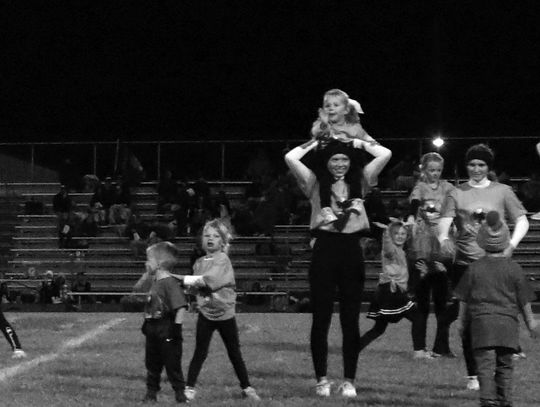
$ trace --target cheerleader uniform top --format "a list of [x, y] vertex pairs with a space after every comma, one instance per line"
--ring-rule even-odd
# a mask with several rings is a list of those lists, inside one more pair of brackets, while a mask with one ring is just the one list
[[396, 292], [398, 286], [402, 292], [407, 292], [408, 278], [409, 278], [406, 254], [402, 247], [396, 246], [391, 239], [387, 229], [383, 236], [382, 261], [382, 271], [379, 276], [379, 284], [383, 284], [390, 283], [390, 292]]

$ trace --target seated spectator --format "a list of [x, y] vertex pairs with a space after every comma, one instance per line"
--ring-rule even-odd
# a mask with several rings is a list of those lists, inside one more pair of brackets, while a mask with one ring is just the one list
[[[76, 276], [72, 282], [71, 287], [71, 292], [91, 292], [91, 284], [83, 271], [81, 271], [76, 274]], [[94, 299], [90, 296], [81, 296], [81, 302], [88, 303], [93, 303]]]
[[81, 236], [86, 237], [97, 237], [99, 230], [99, 214], [89, 206], [87, 210], [82, 219], [80, 227]]
[[157, 204], [157, 209], [158, 213], [165, 213], [171, 210], [171, 207], [174, 203], [177, 192], [177, 183], [175, 179], [174, 179], [170, 170], [165, 170], [157, 186], [158, 199]]
[[405, 157], [390, 169], [389, 168], [388, 172], [390, 179], [394, 180], [393, 185], [391, 185], [391, 188], [397, 190], [403, 190], [410, 191], [414, 186], [419, 176], [419, 168], [418, 163], [415, 159], [411, 154], [406, 154]]
[[40, 296], [40, 303], [45, 304], [49, 304], [56, 303], [60, 297], [60, 288], [57, 283], [56, 279], [54, 278], [54, 274], [52, 270], [47, 270], [44, 276], [44, 281], [43, 281], [39, 292]]
[[231, 217], [231, 222], [237, 234], [241, 236], [252, 236], [257, 233], [257, 227], [255, 223], [255, 218], [253, 213], [248, 203], [241, 203], [234, 211]]
[[192, 212], [196, 205], [195, 196], [195, 191], [191, 188], [187, 188], [186, 184], [180, 181], [176, 187], [176, 191], [170, 209], [172, 218], [176, 221], [177, 233], [178, 236], [185, 236], [188, 232], [188, 228], [189, 214]]
[[59, 191], [53, 198], [53, 210], [57, 216], [59, 223], [65, 221], [69, 217], [69, 212], [73, 210], [75, 206], [68, 192], [67, 188], [62, 184]]
[[90, 206], [99, 210], [104, 211], [103, 216], [104, 220], [102, 222], [107, 223], [109, 219], [109, 211], [110, 207], [114, 204], [116, 198], [117, 192], [116, 186], [112, 182], [112, 177], [107, 177], [104, 183], [98, 185], [95, 192], [92, 197], [90, 201]]
[[83, 192], [89, 192], [94, 193], [96, 189], [100, 182], [99, 178], [96, 175], [92, 174], [87, 174], [83, 176]]
[[131, 206], [131, 193], [129, 185], [121, 181], [118, 188], [115, 192], [114, 198], [109, 210], [109, 224], [114, 225], [126, 225], [131, 213], [130, 204]]

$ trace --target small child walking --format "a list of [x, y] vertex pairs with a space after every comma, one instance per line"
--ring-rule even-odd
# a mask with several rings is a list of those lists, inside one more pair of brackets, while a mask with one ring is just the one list
[[195, 386], [203, 364], [207, 357], [212, 336], [214, 331], [218, 331], [224, 343], [232, 365], [239, 380], [242, 391], [242, 397], [257, 401], [261, 400], [250, 383], [247, 370], [240, 349], [239, 334], [235, 316], [235, 306], [236, 300], [234, 270], [227, 254], [231, 238], [230, 230], [220, 221], [215, 219], [206, 223], [202, 232], [202, 246], [205, 251], [206, 255], [196, 260], [194, 267], [194, 276], [186, 276], [183, 283], [196, 289], [197, 303], [199, 312], [196, 327], [196, 344], [194, 354], [189, 366], [185, 394], [188, 400], [193, 400], [196, 395]]
[[409, 319], [412, 323], [412, 333], [414, 353], [414, 358], [431, 358], [421, 347], [421, 337], [418, 332], [418, 313], [408, 293], [408, 272], [407, 259], [404, 246], [408, 238], [408, 230], [402, 221], [395, 221], [389, 224], [383, 235], [382, 260], [382, 271], [379, 277], [379, 282], [366, 317], [375, 320], [375, 325], [360, 338], [360, 352], [373, 341], [384, 333], [389, 323], [397, 323], [403, 318]]
[[502, 255], [510, 241], [510, 233], [506, 224], [501, 220], [498, 211], [487, 212], [485, 223], [481, 226], [477, 236], [478, 245], [485, 250], [485, 256], [472, 263], [461, 279], [454, 293], [460, 301], [459, 315], [456, 325], [461, 336], [466, 328], [470, 326], [473, 353], [478, 369], [478, 379], [480, 386], [480, 407], [499, 406], [507, 407], [512, 405], [512, 397], [513, 355], [519, 347], [519, 334], [518, 315], [522, 314], [528, 329], [533, 337], [538, 336], [538, 324], [533, 315], [530, 302], [535, 299], [535, 294], [527, 281], [521, 268], [515, 261]]
[[147, 271], [137, 286], [141, 285], [142, 280], [151, 282], [144, 311], [144, 321], [141, 332], [146, 336], [145, 353], [145, 363], [147, 371], [146, 383], [147, 389], [143, 402], [157, 402], [157, 394], [160, 389], [161, 372], [164, 366], [169, 380], [175, 393], [175, 399], [179, 404], [187, 401], [184, 393], [185, 383], [181, 365], [182, 357], [182, 325], [187, 304], [185, 295], [177, 279], [172, 277], [170, 272], [178, 260], [178, 250], [172, 243], [164, 241], [150, 246], [146, 249], [147, 260], [146, 265]]
[[13, 351], [12, 356], [13, 359], [26, 358], [26, 353], [22, 349], [21, 345], [16, 332], [13, 327], [6, 319], [2, 311], [0, 309], [0, 329], [4, 335], [6, 339], [10, 345]]

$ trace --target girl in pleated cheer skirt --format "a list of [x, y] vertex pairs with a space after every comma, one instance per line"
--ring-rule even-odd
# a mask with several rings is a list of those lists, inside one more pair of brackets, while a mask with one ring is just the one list
[[360, 351], [384, 333], [389, 323], [395, 323], [406, 317], [412, 322], [412, 334], [415, 357], [421, 354], [425, 357], [418, 332], [418, 313], [408, 291], [408, 282], [409, 278], [407, 258], [404, 248], [409, 236], [408, 231], [404, 223], [398, 221], [390, 223], [383, 236], [382, 259], [382, 271], [379, 277], [379, 282], [368, 312], [367, 317], [375, 320], [375, 325], [360, 338]]

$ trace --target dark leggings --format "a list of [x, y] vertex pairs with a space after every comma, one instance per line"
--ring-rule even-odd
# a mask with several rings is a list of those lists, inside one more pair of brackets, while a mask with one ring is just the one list
[[19, 341], [18, 337], [14, 329], [6, 319], [2, 311], [0, 309], [0, 329], [4, 335], [10, 345], [12, 350], [21, 349], [21, 345]]
[[430, 310], [430, 301], [432, 296], [437, 324], [436, 334], [433, 347], [433, 352], [440, 354], [446, 354], [450, 353], [449, 340], [449, 323], [444, 319], [447, 311], [448, 283], [448, 275], [444, 272], [430, 271], [425, 277], [420, 280], [415, 290], [415, 294], [417, 306], [417, 310], [419, 314], [417, 321], [419, 325], [418, 329], [421, 336], [419, 345], [420, 349], [426, 349], [426, 340], [427, 322]]
[[319, 379], [327, 375], [328, 344], [328, 335], [332, 317], [337, 287], [337, 299], [339, 303], [339, 314], [342, 332], [342, 351], [344, 374], [344, 378], [353, 380], [356, 375], [360, 341], [359, 320], [361, 301], [365, 277], [363, 257], [358, 235], [325, 232], [318, 233], [309, 272], [310, 291], [313, 316], [310, 339], [312, 356], [316, 378]]
[[[472, 346], [471, 330], [470, 321], [464, 326], [462, 340], [462, 345], [463, 353], [466, 365], [467, 373], [470, 376], [476, 376], [478, 371], [476, 361], [475, 362]], [[452, 272], [450, 275], [450, 280], [452, 288], [455, 289], [464, 273], [465, 273], [469, 265], [462, 265], [454, 264], [452, 268]], [[452, 322], [456, 320], [459, 314], [459, 300], [453, 299], [451, 304], [448, 308], [443, 322], [449, 326]]]
[[250, 386], [247, 370], [240, 350], [239, 335], [235, 317], [226, 320], [220, 321], [209, 320], [199, 312], [196, 328], [196, 345], [193, 357], [190, 363], [187, 379], [187, 386], [194, 387], [203, 364], [207, 357], [211, 340], [214, 330], [218, 331], [225, 345], [230, 360], [240, 383], [241, 388], [244, 389]]
[[[381, 319], [376, 319], [373, 327], [363, 335], [361, 336], [360, 341], [359, 351], [361, 351], [372, 342], [384, 333], [389, 323], [385, 320]], [[411, 331], [413, 342], [413, 350], [423, 350], [421, 332], [419, 329], [419, 319], [423, 316], [414, 308], [404, 315], [405, 318], [412, 322]]]

